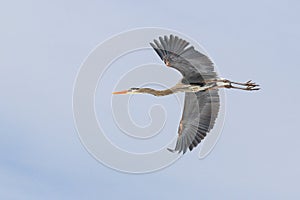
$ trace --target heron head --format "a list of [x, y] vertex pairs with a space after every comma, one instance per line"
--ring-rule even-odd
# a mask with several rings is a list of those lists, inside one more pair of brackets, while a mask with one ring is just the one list
[[138, 92], [140, 88], [130, 88], [130, 89], [122, 91], [116, 92], [111, 93], [113, 94], [136, 94], [140, 92]]

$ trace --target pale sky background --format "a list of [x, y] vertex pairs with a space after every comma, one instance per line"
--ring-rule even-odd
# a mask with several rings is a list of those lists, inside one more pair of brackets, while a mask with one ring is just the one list
[[[299, 0], [265, 1], [153, 1], [144, 2], [124, 1], [12, 1], [0, 2], [0, 98], [0, 199], [300, 199], [299, 187], [300, 180], [299, 88], [300, 4]], [[255, 93], [249, 93], [238, 91], [226, 91], [227, 102], [225, 123], [221, 138], [211, 154], [203, 160], [197, 160], [197, 153], [188, 153], [169, 168], [151, 174], [135, 175], [120, 173], [104, 166], [97, 161], [85, 150], [78, 137], [72, 117], [72, 93], [74, 80], [82, 62], [94, 47], [112, 35], [132, 28], [156, 26], [174, 29], [188, 35], [203, 45], [220, 70], [221, 76], [240, 81], [252, 79], [261, 84], [262, 90]]]

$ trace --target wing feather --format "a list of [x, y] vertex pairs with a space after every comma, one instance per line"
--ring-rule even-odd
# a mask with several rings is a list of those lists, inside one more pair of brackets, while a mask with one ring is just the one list
[[[204, 82], [204, 80], [215, 78], [218, 77], [214, 70], [214, 65], [212, 61], [205, 55], [196, 50], [193, 46], [190, 46], [188, 42], [182, 39], [177, 36], [170, 35], [169, 37], [165, 36], [163, 37], [159, 37], [159, 41], [153, 40], [155, 45], [151, 45], [155, 50], [159, 56], [162, 60], [167, 57], [171, 55], [176, 57], [173, 62], [170, 62], [172, 67], [178, 70], [184, 77], [185, 83], [189, 82], [194, 84], [198, 82], [199, 83]], [[155, 49], [161, 49], [161, 52]], [[163, 52], [163, 54], [160, 53]]]
[[174, 41], [174, 36], [172, 35], [170, 35], [170, 40], [169, 41], [170, 45], [170, 49], [174, 49], [175, 42]]
[[185, 97], [185, 101], [184, 108], [182, 116], [182, 129], [179, 129], [177, 141], [175, 149], [178, 153], [183, 152], [184, 154], [188, 148], [191, 151], [205, 138], [207, 134], [213, 127], [215, 123], [219, 110], [220, 103], [219, 102], [219, 95], [217, 90], [210, 90], [212, 91], [207, 91], [195, 93], [186, 93]]
[[159, 56], [162, 60], [164, 56], [164, 53], [162, 49], [156, 47], [155, 44], [151, 43], [150, 44], [155, 51]]

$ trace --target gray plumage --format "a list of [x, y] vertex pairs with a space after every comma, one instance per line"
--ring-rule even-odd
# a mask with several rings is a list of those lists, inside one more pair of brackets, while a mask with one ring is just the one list
[[[220, 103], [218, 89], [213, 90], [207, 90], [196, 92], [186, 92], [185, 95], [184, 109], [178, 131], [178, 137], [175, 148], [173, 151], [185, 153], [188, 148], [190, 151], [198, 145], [206, 136], [209, 131], [213, 128], [219, 111]], [[170, 36], [159, 37], [159, 41], [157, 40], [150, 44], [162, 60], [169, 66], [177, 70], [182, 74], [183, 78], [181, 82], [184, 84], [204, 86], [206, 85], [205, 81], [211, 79], [216, 79], [217, 77], [212, 61], [205, 55], [197, 51], [186, 41], [177, 37], [177, 36], [170, 35]]]

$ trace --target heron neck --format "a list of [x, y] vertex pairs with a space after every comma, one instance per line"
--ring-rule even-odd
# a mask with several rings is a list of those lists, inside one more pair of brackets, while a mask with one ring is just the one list
[[172, 94], [178, 91], [169, 89], [163, 90], [157, 90], [149, 88], [140, 88], [138, 91], [138, 93], [144, 93], [151, 94], [155, 96], [164, 96]]

